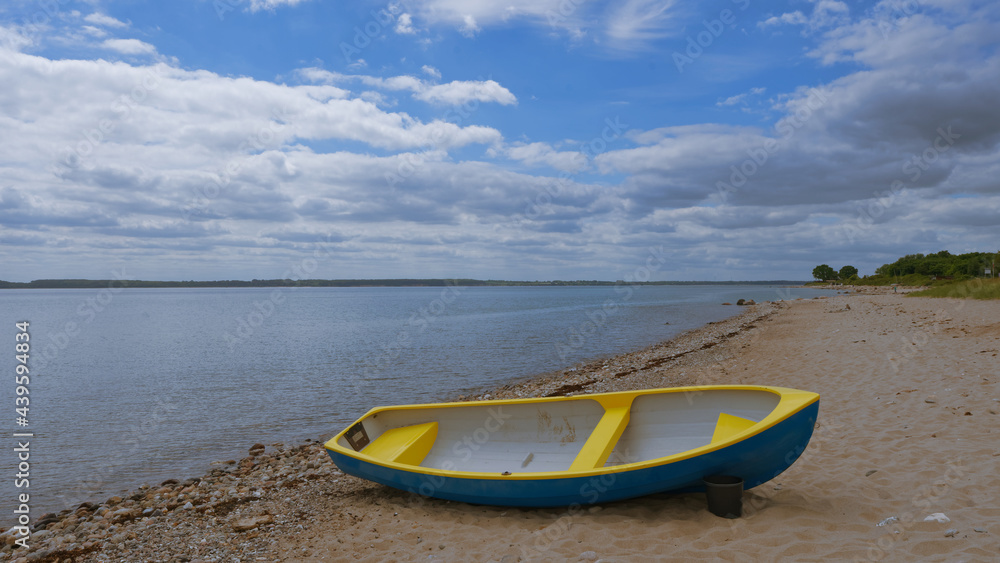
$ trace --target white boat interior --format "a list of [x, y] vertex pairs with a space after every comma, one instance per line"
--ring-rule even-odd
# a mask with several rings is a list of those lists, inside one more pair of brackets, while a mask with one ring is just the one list
[[721, 414], [725, 414], [755, 423], [764, 419], [777, 405], [780, 399], [777, 394], [765, 391], [718, 390], [701, 393], [667, 393], [637, 396], [631, 407], [631, 420], [619, 439], [606, 464], [610, 466], [649, 460], [673, 455], [706, 445], [720, 438], [729, 436], [715, 436]]
[[587, 470], [666, 457], [726, 439], [764, 419], [779, 403], [781, 397], [775, 392], [753, 389], [714, 389], [685, 391], [583, 396], [567, 400], [520, 403], [497, 403], [393, 409], [380, 411], [365, 418], [337, 441], [341, 446], [358, 450], [377, 459], [429, 468], [482, 473], [527, 473]]

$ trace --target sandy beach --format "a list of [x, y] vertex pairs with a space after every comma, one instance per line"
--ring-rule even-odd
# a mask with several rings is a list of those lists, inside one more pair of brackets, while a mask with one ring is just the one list
[[755, 305], [735, 317], [640, 351], [574, 366], [565, 371], [477, 395], [498, 398], [706, 384], [759, 384], [797, 388], [821, 393], [820, 417], [812, 441], [800, 459], [780, 477], [744, 493], [744, 517], [732, 521], [707, 512], [703, 494], [660, 495], [572, 510], [483, 507], [420, 497], [340, 474], [316, 441], [293, 446], [259, 446], [245, 460], [225, 460], [203, 478], [152, 486], [49, 518], [44, 528], [31, 534], [31, 550], [11, 550], [14, 536], [8, 531], [0, 559], [32, 561], [623, 561], [713, 560], [734, 561], [996, 561], [1000, 545], [1000, 302], [906, 297], [888, 290], [852, 288], [827, 298]]

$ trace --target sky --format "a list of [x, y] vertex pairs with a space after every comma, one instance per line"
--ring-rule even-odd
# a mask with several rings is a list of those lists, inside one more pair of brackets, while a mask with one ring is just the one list
[[989, 0], [787, 1], [418, 0], [337, 2], [318, 0], [6, 0], [0, 10], [0, 279], [10, 281], [58, 278], [180, 280], [307, 278], [466, 278], [522, 280], [805, 280], [818, 264], [855, 265], [865, 275], [905, 254], [1000, 250], [1000, 4]]

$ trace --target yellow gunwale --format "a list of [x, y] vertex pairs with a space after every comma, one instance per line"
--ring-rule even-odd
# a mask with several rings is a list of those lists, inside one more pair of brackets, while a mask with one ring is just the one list
[[[585, 477], [643, 469], [673, 463], [715, 451], [764, 432], [820, 399], [817, 393], [781, 387], [744, 385], [707, 385], [578, 395], [567, 397], [552, 397], [424, 404], [375, 407], [324, 444], [326, 449], [369, 463], [410, 473], [453, 478], [504, 480], [535, 480]], [[607, 410], [631, 402], [638, 396], [666, 393], [679, 393], [718, 390], [751, 390], [771, 392], [779, 396], [779, 402], [765, 418], [745, 430], [731, 435], [728, 439], [669, 456], [614, 466], [582, 470], [513, 473], [509, 475], [493, 473], [437, 469], [384, 461], [342, 446], [336, 442], [354, 424], [380, 412], [400, 410], [415, 410], [456, 406], [525, 404], [530, 403], [568, 401], [586, 399], [595, 400]]]

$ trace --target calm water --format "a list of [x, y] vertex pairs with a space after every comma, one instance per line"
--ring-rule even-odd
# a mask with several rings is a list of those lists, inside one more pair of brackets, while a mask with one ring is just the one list
[[[376, 405], [440, 401], [594, 358], [637, 349], [738, 312], [738, 307], [720, 305], [741, 298], [769, 300], [816, 296], [824, 291], [753, 286], [651, 286], [634, 289], [605, 287], [209, 289], [0, 290], [0, 365], [6, 374], [2, 391], [9, 445], [0, 456], [3, 478], [0, 525], [6, 527], [18, 492], [30, 492], [33, 518], [87, 500], [101, 500], [130, 486], [204, 474], [211, 461], [244, 457], [250, 444], [325, 438]], [[30, 321], [31, 367], [29, 427], [15, 426], [15, 321]], [[30, 489], [15, 489], [16, 458], [13, 432], [30, 431]]]

